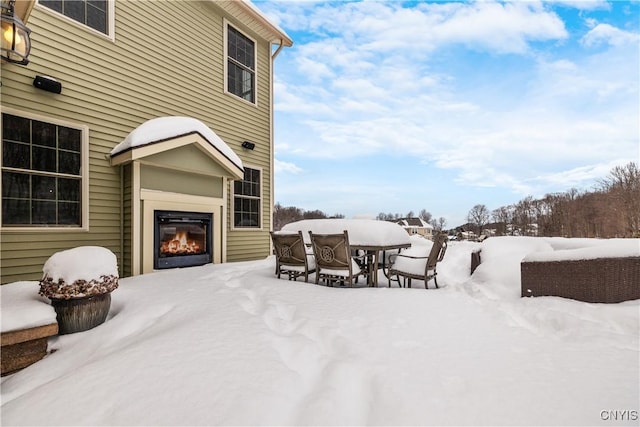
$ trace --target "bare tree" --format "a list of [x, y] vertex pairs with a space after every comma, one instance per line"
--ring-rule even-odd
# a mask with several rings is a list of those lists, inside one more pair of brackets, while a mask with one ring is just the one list
[[482, 204], [478, 204], [471, 209], [468, 214], [468, 222], [476, 226], [477, 230], [477, 234], [480, 235], [482, 231], [484, 226], [488, 223], [489, 219], [489, 212], [486, 206]]
[[386, 213], [382, 212], [378, 214], [376, 218], [377, 220], [388, 221], [393, 221], [399, 218], [398, 214]]
[[640, 171], [636, 162], [631, 162], [624, 166], [617, 166], [610, 172], [609, 176], [601, 182], [602, 187], [612, 195], [618, 202], [623, 211], [624, 218], [626, 223], [626, 235], [630, 237], [640, 237]]
[[446, 225], [446, 220], [444, 217], [440, 217], [436, 220], [435, 218], [428, 222], [433, 226], [433, 227], [435, 231], [441, 231], [443, 230], [445, 225]]
[[496, 235], [506, 235], [508, 226], [512, 221], [512, 213], [510, 207], [501, 207], [492, 211], [492, 218], [496, 225]]
[[302, 215], [303, 219], [322, 219], [327, 218], [327, 215], [323, 212], [319, 210], [314, 210], [312, 211], [304, 211]]
[[432, 214], [425, 209], [421, 209], [421, 210], [418, 216], [420, 218], [427, 223], [431, 223], [432, 219]]
[[294, 207], [283, 207], [280, 203], [276, 203], [274, 207], [274, 222], [273, 227], [275, 231], [279, 230], [285, 225], [291, 222], [297, 221], [303, 218], [303, 212], [301, 209]]
[[513, 225], [517, 230], [520, 235], [532, 235], [537, 234], [536, 227], [532, 224], [536, 224], [535, 217], [536, 217], [535, 202], [532, 196], [529, 196], [519, 202], [514, 206]]
[[565, 207], [565, 195], [561, 193], [546, 194], [542, 201], [544, 207], [543, 211], [543, 215], [539, 220], [538, 224], [541, 235], [548, 236], [564, 236], [564, 228], [565, 226], [563, 218], [565, 217], [563, 210]]
[[[308, 211], [295, 207], [283, 207], [280, 203], [276, 203], [274, 207], [274, 222], [273, 227], [274, 231], [278, 231], [285, 225], [292, 222], [304, 219], [318, 219], [329, 218], [323, 211], [318, 210]], [[336, 214], [330, 217], [333, 218], [344, 218], [344, 215], [340, 214]]]
[[[575, 237], [640, 237], [640, 170], [635, 162], [613, 168], [608, 176], [599, 182], [599, 187], [590, 192], [581, 192], [574, 187], [564, 192], [548, 194], [539, 200], [528, 196], [515, 204], [492, 211], [492, 217], [496, 224], [499, 234], [505, 233], [529, 235]], [[481, 230], [476, 217], [482, 205], [478, 205], [469, 212], [468, 221]]]

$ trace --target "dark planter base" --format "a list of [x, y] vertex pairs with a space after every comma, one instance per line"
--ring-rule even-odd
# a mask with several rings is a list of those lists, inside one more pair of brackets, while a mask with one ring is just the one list
[[60, 335], [85, 331], [93, 328], [103, 323], [106, 319], [110, 308], [111, 298], [111, 293], [106, 293], [99, 295], [90, 297], [66, 300], [56, 299], [52, 299], [51, 303], [55, 310], [57, 315], [57, 319]]

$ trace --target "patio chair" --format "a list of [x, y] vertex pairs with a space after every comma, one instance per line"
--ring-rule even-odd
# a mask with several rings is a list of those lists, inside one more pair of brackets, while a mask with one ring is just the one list
[[403, 282], [410, 288], [412, 279], [422, 280], [425, 284], [425, 289], [428, 289], [428, 281], [433, 279], [436, 288], [439, 287], [436, 280], [437, 273], [436, 269], [437, 265], [444, 257], [447, 247], [448, 238], [444, 233], [440, 233], [434, 236], [434, 241], [428, 256], [418, 256], [401, 253], [396, 256], [390, 269], [388, 277], [389, 279], [389, 286], [391, 286], [391, 281], [397, 281], [401, 285], [400, 279], [402, 276]]
[[316, 268], [314, 256], [312, 252], [308, 250], [304, 242], [302, 232], [299, 231], [295, 234], [290, 234], [270, 232], [274, 247], [276, 258], [276, 274], [279, 279], [282, 274], [286, 274], [289, 280], [297, 280], [298, 277], [304, 276], [305, 283], [308, 279], [309, 274], [314, 272]]
[[364, 274], [364, 270], [357, 263], [352, 256], [352, 251], [349, 244], [348, 232], [346, 230], [339, 234], [316, 234], [309, 232], [313, 249], [315, 256], [317, 269], [316, 276], [316, 285], [322, 279], [326, 281], [329, 286], [337, 281], [352, 287], [355, 279], [356, 284], [359, 276]]

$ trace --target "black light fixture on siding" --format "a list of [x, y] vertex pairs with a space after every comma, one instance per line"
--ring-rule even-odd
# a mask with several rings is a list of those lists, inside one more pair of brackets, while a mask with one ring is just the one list
[[60, 94], [62, 89], [62, 84], [55, 79], [51, 77], [38, 75], [34, 79], [33, 86], [39, 89], [58, 94]]
[[15, 0], [11, 0], [7, 3], [3, 1], [1, 5], [1, 47], [2, 59], [14, 64], [27, 65], [29, 61], [28, 57], [30, 53], [31, 46], [30, 35], [31, 30], [16, 16], [14, 10]]
[[253, 150], [255, 147], [255, 143], [249, 141], [245, 141], [240, 145], [244, 148], [249, 150]]

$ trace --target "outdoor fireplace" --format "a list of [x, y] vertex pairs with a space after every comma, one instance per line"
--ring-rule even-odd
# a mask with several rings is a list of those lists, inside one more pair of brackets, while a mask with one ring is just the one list
[[212, 229], [213, 215], [209, 213], [170, 211], [164, 211], [154, 210], [154, 269], [162, 269], [195, 266], [211, 263], [213, 258], [212, 243]]

